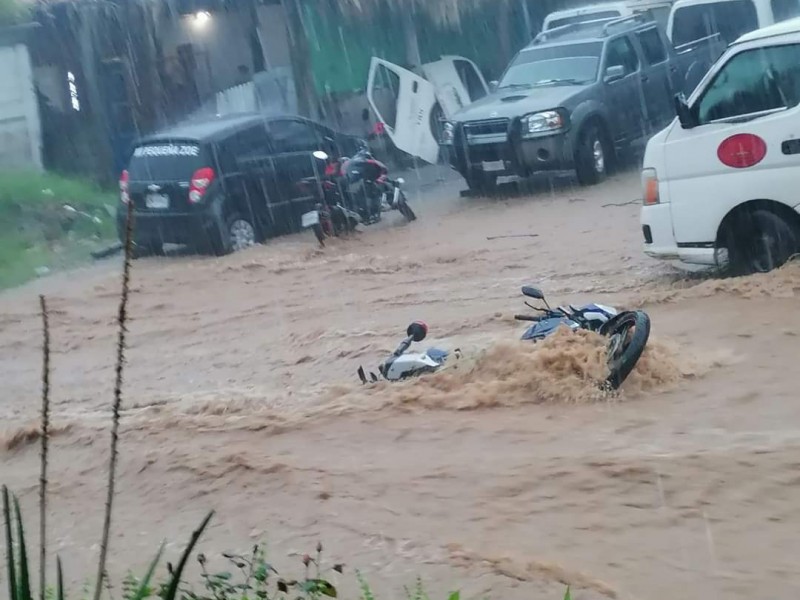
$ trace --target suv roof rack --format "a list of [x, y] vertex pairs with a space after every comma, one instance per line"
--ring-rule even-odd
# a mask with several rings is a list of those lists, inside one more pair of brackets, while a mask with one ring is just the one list
[[620, 20], [619, 18], [613, 17], [604, 18], [570, 23], [543, 31], [536, 35], [532, 42], [534, 44], [538, 44], [548, 40], [552, 37], [556, 37], [574, 30], [575, 30]]
[[639, 24], [654, 22], [654, 20], [647, 10], [644, 12], [638, 12], [627, 16], [616, 18], [607, 22], [603, 27], [603, 34], [607, 35], [612, 27], [619, 25], [622, 25], [630, 23], [641, 23]]

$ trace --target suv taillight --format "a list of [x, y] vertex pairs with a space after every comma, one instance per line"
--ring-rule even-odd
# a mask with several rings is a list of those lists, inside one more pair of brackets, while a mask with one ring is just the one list
[[202, 199], [208, 187], [213, 181], [215, 177], [215, 171], [209, 167], [197, 169], [192, 176], [190, 184], [189, 199], [190, 203], [197, 203]]
[[130, 200], [128, 191], [129, 187], [129, 174], [127, 170], [123, 170], [120, 177], [119, 181], [120, 195], [120, 199], [123, 204], [128, 204]]

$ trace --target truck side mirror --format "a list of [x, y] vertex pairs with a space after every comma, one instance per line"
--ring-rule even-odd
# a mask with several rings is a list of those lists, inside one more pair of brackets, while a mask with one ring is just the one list
[[604, 79], [604, 83], [609, 83], [621, 79], [625, 76], [625, 70], [624, 66], [620, 65], [612, 65], [607, 67], [605, 72]]

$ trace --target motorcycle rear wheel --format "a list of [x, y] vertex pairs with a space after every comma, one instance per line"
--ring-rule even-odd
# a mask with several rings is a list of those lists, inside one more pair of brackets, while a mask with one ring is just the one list
[[608, 327], [604, 327], [601, 333], [609, 337], [607, 362], [610, 374], [606, 380], [606, 386], [614, 390], [618, 389], [634, 369], [644, 350], [649, 338], [651, 324], [649, 316], [644, 311], [629, 311], [616, 316]]

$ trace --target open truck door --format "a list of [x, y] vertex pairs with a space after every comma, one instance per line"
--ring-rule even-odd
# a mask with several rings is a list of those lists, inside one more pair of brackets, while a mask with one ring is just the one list
[[367, 87], [367, 96], [371, 107], [378, 118], [384, 125], [387, 134], [398, 149], [432, 164], [438, 162], [439, 146], [434, 134], [435, 108], [437, 104], [437, 99], [434, 86], [420, 76], [389, 62], [373, 57], [371, 62]]
[[489, 89], [483, 76], [475, 63], [466, 58], [459, 56], [442, 56], [440, 60], [425, 64], [421, 67], [426, 78], [434, 87], [437, 99], [441, 107], [444, 117], [448, 118], [464, 107], [484, 97], [489, 93]]

